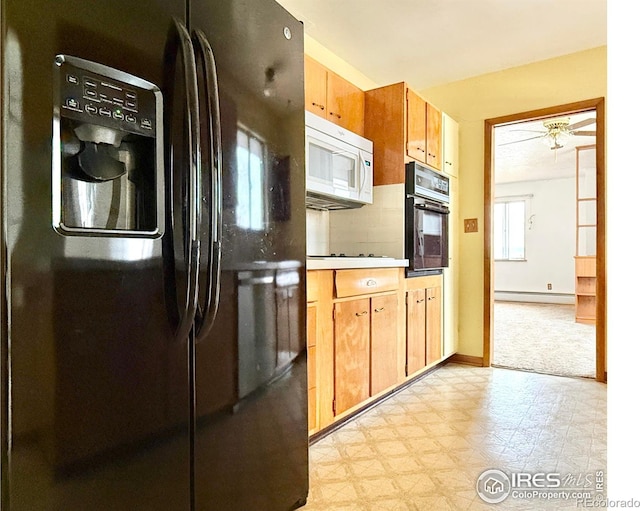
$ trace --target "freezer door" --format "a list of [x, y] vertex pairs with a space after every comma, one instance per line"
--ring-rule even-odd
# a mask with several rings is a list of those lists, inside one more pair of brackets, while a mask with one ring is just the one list
[[[165, 206], [165, 164], [173, 161], [173, 151], [165, 154], [163, 140], [182, 141], [184, 136], [165, 127], [164, 53], [174, 16], [185, 19], [185, 1], [7, 0], [2, 3], [3, 128], [2, 164], [3, 206], [2, 247], [6, 257], [2, 294], [6, 318], [2, 326], [2, 510], [187, 510], [190, 506], [189, 368], [187, 342], [176, 340], [176, 310], [184, 310], [185, 300], [175, 290], [185, 288], [185, 251], [173, 251], [166, 234], [173, 231]], [[178, 277], [172, 292], [167, 292], [167, 252]]]
[[195, 384], [196, 421], [195, 454], [195, 507], [202, 511], [289, 510], [304, 504], [308, 488], [308, 455], [304, 294], [305, 229], [303, 43], [302, 25], [273, 0], [215, 1], [196, 0], [190, 6], [191, 31], [201, 31], [210, 43], [215, 57], [219, 90], [222, 156], [222, 238], [219, 310], [210, 334], [199, 336], [196, 347]]

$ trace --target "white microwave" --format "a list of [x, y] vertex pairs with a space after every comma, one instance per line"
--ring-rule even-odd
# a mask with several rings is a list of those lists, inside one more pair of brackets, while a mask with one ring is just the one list
[[311, 209], [330, 210], [358, 208], [373, 202], [373, 142], [320, 117], [310, 112], [306, 112], [306, 206]]

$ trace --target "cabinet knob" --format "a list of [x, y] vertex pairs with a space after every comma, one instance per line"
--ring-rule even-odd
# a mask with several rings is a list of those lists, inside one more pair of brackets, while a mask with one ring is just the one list
[[385, 308], [383, 307], [379, 307], [381, 308], [375, 308], [374, 311], [376, 312], [380, 312], [384, 310]]
[[325, 106], [314, 102], [312, 102], [312, 105], [315, 106], [319, 107], [322, 111], [323, 110], [325, 109]]
[[356, 316], [360, 317], [361, 316], [367, 315], [368, 313], [368, 311], [362, 311], [364, 312], [356, 313]]

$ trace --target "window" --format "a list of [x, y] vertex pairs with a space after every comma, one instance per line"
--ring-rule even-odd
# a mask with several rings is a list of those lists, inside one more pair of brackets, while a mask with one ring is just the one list
[[496, 202], [494, 205], [494, 260], [508, 260], [521, 261], [525, 260], [525, 217], [526, 205], [524, 200], [515, 200], [511, 201]]
[[258, 231], [264, 230], [266, 222], [265, 203], [264, 196], [265, 190], [264, 176], [265, 172], [266, 149], [263, 142], [246, 130], [239, 128], [237, 135], [237, 164], [238, 168], [236, 194], [236, 217], [237, 225], [241, 228]]

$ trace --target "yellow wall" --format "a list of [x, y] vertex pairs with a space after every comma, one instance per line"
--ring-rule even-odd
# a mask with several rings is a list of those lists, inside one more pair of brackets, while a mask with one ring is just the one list
[[367, 90], [376, 88], [380, 85], [377, 84], [351, 65], [306, 34], [305, 35], [305, 53], [325, 66], [363, 90]]
[[459, 316], [459, 353], [472, 356], [483, 356], [483, 269], [484, 151], [484, 120], [491, 118], [606, 96], [607, 86], [607, 46], [484, 75], [420, 91], [421, 95], [459, 122], [460, 149], [459, 199], [461, 221], [465, 218], [479, 218], [479, 233], [461, 233], [459, 248], [460, 262]]

